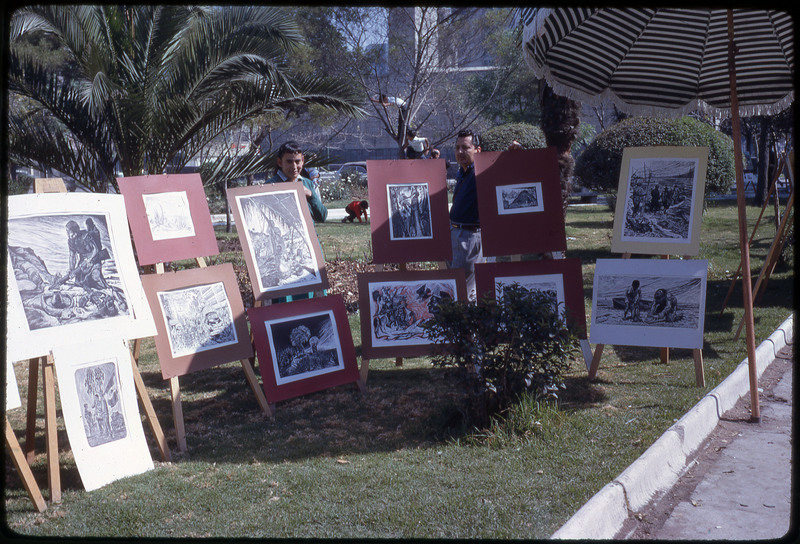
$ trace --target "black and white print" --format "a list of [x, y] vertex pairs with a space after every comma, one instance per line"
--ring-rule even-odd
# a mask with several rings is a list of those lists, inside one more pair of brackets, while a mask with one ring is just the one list
[[56, 346], [52, 351], [58, 383], [58, 390], [64, 425], [77, 468], [86, 491], [91, 491], [118, 479], [154, 469], [152, 459], [145, 437], [138, 405], [129, 343], [118, 338], [99, 338], [90, 342]]
[[542, 197], [542, 184], [538, 182], [534, 183], [526, 183], [506, 185], [499, 185], [495, 188], [496, 192], [498, 214], [502, 215], [539, 212], [544, 211], [544, 205]]
[[344, 361], [334, 315], [331, 310], [318, 313], [267, 321], [265, 323], [271, 351], [276, 380], [278, 386], [300, 380], [344, 369]]
[[233, 313], [222, 282], [158, 292], [157, 295], [166, 326], [172, 357], [176, 358], [195, 353], [238, 343], [233, 320]]
[[143, 194], [142, 197], [153, 241], [169, 239], [195, 237], [194, 224], [192, 220], [187, 193], [183, 191], [174, 191], [161, 193]]
[[528, 291], [537, 291], [546, 294], [551, 301], [555, 311], [559, 312], [563, 320], [566, 309], [563, 279], [563, 275], [559, 274], [542, 274], [538, 275], [506, 276], [495, 278], [495, 286], [496, 298], [499, 302], [503, 299], [509, 287], [515, 284]]
[[671, 347], [701, 348], [704, 323], [707, 263], [703, 260], [681, 260], [597, 259], [594, 283], [591, 336], [593, 343]]
[[433, 238], [431, 212], [429, 197], [429, 187], [427, 183], [413, 183], [409, 184], [387, 184], [387, 199], [389, 211], [390, 240], [429, 239]]
[[118, 268], [109, 228], [109, 217], [105, 214], [66, 214], [37, 215], [9, 218], [8, 223], [8, 253], [28, 326], [31, 331], [78, 323], [131, 315], [130, 305]]
[[377, 282], [369, 284], [372, 343], [373, 347], [404, 345], [430, 344], [434, 342], [422, 325], [434, 316], [441, 300], [457, 300], [456, 281], [452, 280], [433, 280], [393, 282]]
[[634, 158], [630, 160], [628, 184], [621, 237], [623, 241], [664, 241], [687, 242], [691, 237], [691, 231], [694, 208], [694, 189], [697, 179], [698, 159], [672, 158]]
[[77, 394], [87, 441], [90, 447], [94, 447], [111, 442], [124, 439], [128, 435], [116, 364], [112, 361], [76, 369], [74, 375]]
[[257, 278], [260, 293], [285, 287], [320, 284], [320, 273], [315, 260], [310, 235], [302, 214], [296, 190], [241, 196], [237, 197], [244, 223], [243, 227], [248, 240], [253, 262], [257, 270]]

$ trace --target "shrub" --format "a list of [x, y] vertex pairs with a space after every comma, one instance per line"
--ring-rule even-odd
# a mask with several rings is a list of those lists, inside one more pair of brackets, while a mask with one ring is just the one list
[[735, 179], [733, 144], [732, 139], [704, 122], [685, 116], [677, 119], [671, 119], [640, 117], [631, 117], [609, 128], [596, 137], [577, 159], [574, 173], [577, 182], [582, 186], [598, 191], [615, 193], [619, 184], [619, 179], [623, 149], [627, 147], [652, 146], [709, 146], [709, 157], [706, 181], [706, 193], [728, 193]]
[[15, 180], [7, 179], [7, 189], [8, 195], [26, 194], [30, 188], [34, 180], [33, 177], [23, 174], [17, 174]]
[[458, 368], [466, 391], [466, 418], [471, 425], [485, 428], [493, 416], [507, 409], [526, 391], [538, 398], [554, 398], [559, 387], [563, 387], [563, 375], [569, 368], [573, 357], [577, 351], [577, 335], [574, 329], [565, 325], [553, 304], [551, 295], [537, 290], [527, 290], [514, 283], [507, 288], [500, 302], [485, 297], [478, 303], [447, 300], [441, 302], [433, 316], [424, 326], [431, 337], [442, 343], [434, 351], [431, 363], [435, 366]]
[[544, 134], [540, 128], [534, 125], [523, 123], [509, 123], [494, 127], [486, 131], [481, 134], [481, 147], [482, 151], [504, 151], [512, 141], [516, 140], [522, 145], [524, 149], [534, 149], [547, 147]]

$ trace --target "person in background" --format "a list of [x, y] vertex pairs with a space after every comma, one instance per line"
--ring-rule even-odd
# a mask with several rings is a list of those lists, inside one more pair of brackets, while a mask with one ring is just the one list
[[343, 223], [348, 221], [352, 223], [356, 217], [361, 224], [363, 214], [364, 222], [368, 220], [367, 210], [369, 207], [368, 201], [364, 200], [355, 200], [345, 207], [345, 212], [349, 215], [341, 220]]
[[304, 191], [312, 218], [317, 222], [324, 222], [327, 217], [328, 211], [321, 199], [313, 181], [301, 175], [303, 170], [304, 160], [302, 149], [296, 141], [287, 141], [280, 146], [277, 153], [276, 174], [267, 180], [266, 183], [294, 182], [302, 182]]
[[440, 152], [438, 149], [434, 148], [435, 149], [431, 149], [430, 156], [431, 159], [436, 159], [440, 158]]
[[314, 183], [315, 188], [319, 193], [320, 187], [320, 174], [318, 168], [309, 167], [311, 168], [303, 168], [301, 175], [302, 176], [309, 179]]
[[456, 158], [459, 168], [457, 172], [452, 204], [450, 211], [452, 259], [446, 263], [448, 268], [463, 268], [465, 271], [469, 300], [476, 300], [474, 264], [486, 262], [482, 250], [474, 161], [474, 156], [481, 151], [479, 135], [468, 129], [458, 133], [455, 146]]
[[426, 158], [430, 150], [430, 147], [428, 139], [417, 135], [417, 130], [408, 127], [406, 134], [407, 138], [406, 157], [408, 159], [417, 159]]

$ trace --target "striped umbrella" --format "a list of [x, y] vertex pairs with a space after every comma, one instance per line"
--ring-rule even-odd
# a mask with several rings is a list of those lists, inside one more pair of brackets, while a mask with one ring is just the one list
[[[557, 94], [594, 105], [609, 99], [621, 110], [633, 114], [656, 115], [674, 115], [699, 110], [718, 115], [730, 114], [731, 94], [729, 75], [727, 10], [723, 9], [631, 8], [607, 9], [570, 8], [556, 9], [525, 8], [520, 13], [524, 26], [523, 41], [526, 61], [538, 78], [546, 79]], [[733, 13], [736, 49], [736, 82], [740, 115], [772, 115], [784, 109], [794, 100], [794, 30], [790, 14], [782, 11], [735, 9]]]
[[[557, 94], [594, 105], [610, 99], [620, 110], [633, 114], [672, 116], [699, 110], [718, 115], [729, 115], [732, 119], [742, 270], [749, 271], [750, 265], [741, 152], [740, 115], [772, 115], [788, 107], [794, 101], [794, 30], [791, 16], [785, 11], [745, 9], [602, 8], [522, 8], [518, 14], [523, 24], [523, 55], [538, 77], [545, 79]], [[752, 303], [752, 286], [749, 274], [742, 275], [752, 419], [760, 421]]]

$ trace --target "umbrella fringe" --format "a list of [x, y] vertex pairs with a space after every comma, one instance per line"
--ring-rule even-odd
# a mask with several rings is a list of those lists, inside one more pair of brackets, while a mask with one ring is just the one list
[[[642, 116], [659, 116], [672, 117], [689, 114], [696, 111], [700, 111], [716, 117], [727, 118], [731, 116], [731, 108], [719, 108], [712, 106], [701, 100], [696, 99], [680, 107], [661, 107], [642, 104], [630, 104], [608, 88], [599, 94], [589, 94], [556, 81], [547, 67], [541, 67], [537, 65], [530, 55], [525, 55], [526, 62], [538, 79], [544, 79], [557, 95], [580, 102], [587, 105], [597, 107], [609, 102], [613, 103], [620, 111], [633, 115]], [[739, 104], [739, 116], [746, 117], [760, 115], [775, 115], [785, 110], [794, 102], [794, 91], [783, 98], [771, 104]]]

